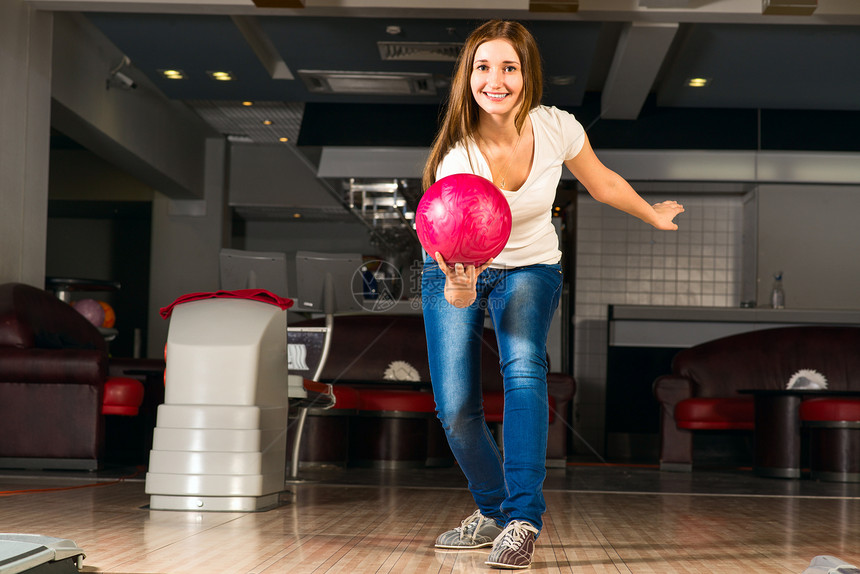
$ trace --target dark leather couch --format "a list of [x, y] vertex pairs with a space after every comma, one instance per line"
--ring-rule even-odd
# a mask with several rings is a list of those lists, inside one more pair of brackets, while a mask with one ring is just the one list
[[860, 328], [835, 326], [801, 326], [760, 330], [731, 336], [704, 343], [679, 352], [673, 360], [672, 374], [661, 376], [654, 382], [653, 391], [661, 407], [661, 438], [660, 465], [662, 469], [687, 471], [691, 469], [693, 461], [693, 433], [697, 431], [750, 431], [754, 429], [753, 396], [737, 393], [742, 389], [784, 389], [793, 374], [802, 369], [811, 369], [822, 373], [828, 379], [828, 388], [834, 390], [860, 390]]
[[[423, 316], [385, 313], [335, 317], [330, 354], [319, 380], [337, 385], [349, 385], [359, 389], [368, 388], [408, 389], [430, 391], [430, 379]], [[576, 388], [574, 377], [561, 373], [549, 373], [547, 382], [551, 408], [547, 455], [548, 466], [564, 466], [567, 457], [571, 407]], [[504, 394], [495, 335], [492, 329], [485, 329], [483, 335], [482, 370], [485, 415], [489, 423], [502, 423]], [[415, 380], [405, 380], [396, 367], [408, 365], [415, 371], [407, 370]], [[296, 323], [290, 326], [323, 326], [324, 320], [318, 319]]]
[[[105, 440], [105, 420], [103, 409], [110, 407], [129, 414], [136, 413], [143, 395], [142, 375], [121, 373], [131, 367], [129, 363], [116, 366], [122, 377], [112, 379], [107, 344], [98, 330], [69, 305], [46, 291], [21, 283], [0, 284], [0, 465], [7, 467], [97, 469], [104, 454]], [[135, 361], [135, 367], [159, 368], [163, 362]], [[110, 391], [105, 403], [105, 389], [110, 379]]]

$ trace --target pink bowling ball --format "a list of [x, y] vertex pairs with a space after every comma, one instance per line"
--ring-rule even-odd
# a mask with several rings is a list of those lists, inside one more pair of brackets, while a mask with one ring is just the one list
[[91, 323], [97, 327], [101, 327], [105, 319], [105, 311], [98, 301], [91, 299], [82, 299], [72, 303], [73, 307]]
[[447, 176], [437, 181], [427, 189], [419, 203], [415, 216], [417, 234], [422, 246], [429, 255], [434, 256], [438, 251], [447, 264], [452, 265], [456, 263], [471, 264], [478, 266], [497, 256], [505, 246], [511, 234], [512, 217], [510, 207], [502, 192], [491, 181], [476, 175], [463, 173]]

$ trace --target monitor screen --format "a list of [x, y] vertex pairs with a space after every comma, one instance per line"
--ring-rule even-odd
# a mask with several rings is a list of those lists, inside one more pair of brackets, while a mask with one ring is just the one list
[[264, 289], [282, 297], [287, 297], [287, 262], [285, 253], [271, 252], [256, 252], [224, 248], [220, 252], [220, 289], [230, 291], [242, 289]]
[[[362, 278], [363, 259], [359, 253], [326, 253], [299, 251], [296, 255], [296, 272], [297, 284], [296, 311], [311, 311], [329, 314], [361, 311], [364, 288]], [[326, 291], [329, 295], [327, 304]]]

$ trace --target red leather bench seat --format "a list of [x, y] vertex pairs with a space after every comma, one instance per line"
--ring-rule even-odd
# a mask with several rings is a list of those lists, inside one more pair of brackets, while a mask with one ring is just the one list
[[397, 413], [434, 413], [436, 409], [432, 393], [423, 391], [419, 391], [395, 389], [362, 389], [358, 391], [359, 399], [359, 411], [368, 411], [384, 412], [392, 414]]
[[[425, 329], [422, 315], [374, 313], [362, 315], [336, 316], [332, 330], [331, 349], [319, 381], [333, 384], [336, 389], [341, 385], [353, 386], [362, 397], [358, 409], [364, 419], [377, 418], [427, 420], [431, 423], [430, 437], [442, 429], [435, 415], [435, 404], [429, 391], [430, 379]], [[567, 458], [570, 408], [575, 392], [575, 380], [567, 374], [551, 372], [546, 375], [551, 408], [547, 452], [548, 464], [564, 466]], [[481, 381], [485, 399], [484, 408], [488, 423], [496, 423], [502, 420], [504, 387], [500, 370], [495, 331], [485, 328], [482, 334]], [[322, 327], [325, 320], [318, 318], [296, 323], [291, 327]], [[352, 432], [349, 443], [363, 440], [363, 436]]]
[[436, 408], [432, 393], [418, 390], [362, 388], [358, 390], [359, 398], [359, 416], [354, 417], [350, 435], [358, 439], [350, 441], [350, 460], [361, 466], [372, 466], [378, 468], [426, 467], [429, 458], [437, 458], [433, 452], [439, 442], [444, 440], [443, 430], [435, 414]]
[[736, 433], [754, 427], [753, 399], [740, 390], [783, 390], [795, 374], [804, 369], [812, 369], [821, 373], [828, 381], [828, 388], [834, 392], [852, 392], [859, 389], [860, 379], [855, 376], [860, 370], [860, 328], [852, 326], [831, 326], [815, 325], [766, 328], [760, 325], [747, 332], [734, 334], [698, 344], [680, 351], [673, 357], [671, 373], [659, 376], [654, 382], [653, 393], [660, 405], [660, 468], [666, 470], [690, 471], [693, 465], [693, 436], [700, 428], [716, 435], [721, 429]]
[[359, 407], [359, 394], [357, 390], [352, 387], [344, 385], [333, 385], [332, 389], [335, 397], [335, 403], [332, 409], [351, 410], [357, 410]]
[[691, 398], [680, 401], [675, 407], [675, 419], [678, 427], [691, 430], [754, 430], [754, 402], [752, 397], [722, 397], [720, 398]]
[[860, 423], [860, 399], [834, 398], [812, 398], [802, 402], [800, 408], [800, 417], [803, 422], [853, 422]]
[[105, 381], [102, 409], [102, 414], [111, 415], [136, 416], [143, 401], [144, 395], [144, 386], [139, 380], [125, 377], [110, 377]]

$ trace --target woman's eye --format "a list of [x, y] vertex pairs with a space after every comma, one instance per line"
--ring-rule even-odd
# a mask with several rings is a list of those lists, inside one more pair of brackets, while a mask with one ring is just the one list
[[507, 66], [505, 69], [505, 71], [511, 73], [511, 72], [515, 72], [517, 70], [516, 66]]
[[481, 64], [476, 67], [476, 70], [481, 71], [485, 71], [488, 69], [486, 65]]

